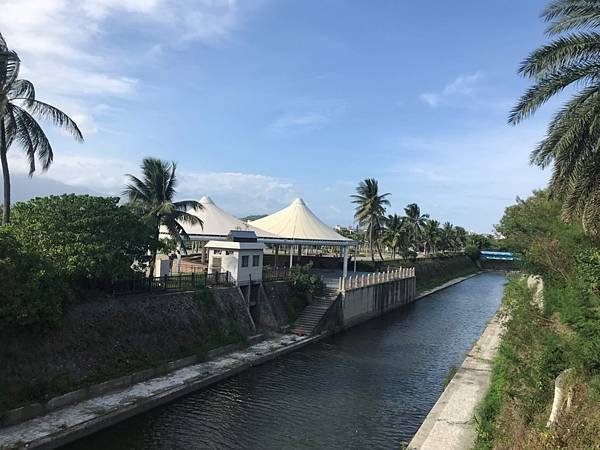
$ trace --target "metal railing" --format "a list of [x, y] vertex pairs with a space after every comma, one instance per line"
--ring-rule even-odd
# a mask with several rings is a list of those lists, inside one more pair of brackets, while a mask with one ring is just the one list
[[113, 281], [112, 288], [113, 295], [122, 295], [146, 292], [174, 291], [195, 290], [210, 287], [225, 287], [233, 285], [232, 279], [229, 272], [217, 273], [210, 273], [206, 272], [200, 273], [181, 273], [173, 275], [165, 275], [161, 277], [142, 277]]
[[263, 270], [262, 281], [265, 282], [274, 281], [287, 280], [290, 276], [290, 269], [286, 267], [264, 267]]

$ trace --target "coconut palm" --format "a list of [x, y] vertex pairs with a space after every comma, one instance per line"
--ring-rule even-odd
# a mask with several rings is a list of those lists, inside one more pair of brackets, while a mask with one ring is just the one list
[[76, 124], [68, 115], [55, 107], [36, 99], [34, 85], [29, 81], [18, 78], [20, 66], [20, 61], [17, 54], [9, 49], [0, 33], [0, 160], [2, 168], [3, 184], [3, 213], [2, 224], [10, 223], [11, 187], [7, 153], [13, 145], [20, 147], [26, 154], [29, 165], [29, 175], [32, 176], [36, 169], [36, 159], [40, 162], [43, 171], [47, 170], [53, 161], [53, 149], [46, 135], [37, 120], [48, 120], [57, 126], [62, 128], [72, 135], [78, 141], [83, 141], [83, 136]]
[[455, 249], [457, 245], [456, 232], [454, 226], [449, 222], [445, 222], [442, 226], [440, 232], [440, 246], [445, 250], [451, 250]]
[[428, 214], [421, 214], [420, 207], [415, 203], [407, 205], [404, 209], [409, 225], [411, 229], [411, 240], [414, 247], [414, 251], [418, 251], [418, 240], [421, 234], [421, 232], [426, 223], [429, 216]]
[[355, 218], [361, 226], [366, 226], [372, 262], [374, 262], [374, 245], [377, 245], [381, 259], [383, 259], [378, 243], [380, 235], [384, 225], [385, 219], [385, 208], [391, 204], [386, 198], [390, 193], [379, 194], [378, 183], [376, 179], [366, 179], [360, 182], [356, 189], [357, 194], [351, 195], [352, 202], [356, 204]]
[[437, 249], [437, 245], [440, 239], [440, 223], [436, 220], [431, 219], [426, 221], [422, 231], [422, 236], [423, 236], [425, 252], [428, 253], [436, 253]]
[[[161, 226], [165, 228], [171, 237], [180, 246], [184, 239], [190, 239], [181, 223], [198, 224], [203, 226], [202, 220], [187, 211], [192, 210], [202, 210], [203, 206], [198, 201], [188, 200], [174, 202], [177, 183], [175, 162], [170, 163], [153, 158], [145, 158], [142, 162], [141, 166], [143, 177], [140, 179], [131, 174], [127, 174], [129, 181], [123, 193], [127, 198], [131, 206], [140, 211], [154, 231], [154, 243], [159, 242], [160, 230]], [[150, 275], [154, 274], [154, 267], [157, 250], [157, 245], [151, 245]]]
[[531, 163], [544, 167], [554, 163], [550, 184], [550, 192], [563, 200], [563, 216], [570, 220], [580, 215], [588, 232], [594, 224], [597, 228], [600, 217], [600, 153], [598, 149], [600, 139], [600, 0], [553, 0], [541, 15], [548, 24], [547, 33], [553, 40], [530, 54], [523, 62], [519, 71], [523, 76], [531, 78], [534, 84], [523, 96], [510, 115], [509, 122], [515, 124], [537, 111], [540, 106], [567, 87], [573, 86], [577, 92], [556, 114], [550, 123], [545, 138], [531, 154]]
[[407, 225], [406, 218], [402, 217], [397, 214], [393, 214], [388, 216], [385, 223], [385, 228], [382, 235], [382, 242], [383, 242], [392, 249], [392, 259], [395, 259], [396, 252], [405, 245], [409, 237], [409, 229]]
[[466, 244], [467, 240], [467, 233], [466, 231], [463, 227], [457, 226], [454, 229], [456, 240], [457, 248], [459, 249], [463, 249]]

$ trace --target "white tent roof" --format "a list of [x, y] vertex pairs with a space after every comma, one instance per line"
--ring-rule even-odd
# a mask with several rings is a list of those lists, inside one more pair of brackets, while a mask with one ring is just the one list
[[282, 239], [291, 240], [316, 241], [327, 241], [327, 243], [349, 244], [353, 241], [339, 234], [320, 220], [306, 205], [302, 199], [298, 198], [292, 202], [289, 206], [264, 218], [249, 222], [252, 226], [266, 231], [278, 236]]
[[[206, 196], [200, 199], [199, 203], [203, 206], [202, 210], [189, 209], [187, 212], [196, 216], [203, 221], [203, 226], [196, 224], [183, 223], [182, 225], [191, 239], [206, 238], [225, 238], [231, 230], [245, 230], [254, 231], [259, 238], [279, 238], [276, 235], [249, 225], [243, 221], [229, 214], [214, 204], [210, 197]], [[167, 233], [167, 230], [161, 227], [161, 233]]]

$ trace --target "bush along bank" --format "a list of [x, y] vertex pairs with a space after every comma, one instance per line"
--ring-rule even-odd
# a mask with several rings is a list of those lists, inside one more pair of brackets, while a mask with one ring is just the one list
[[[580, 227], [563, 223], [559, 217], [560, 205], [550, 200], [544, 192], [538, 192], [533, 197], [508, 208], [498, 228], [513, 248], [522, 252], [524, 266], [532, 273], [543, 275], [544, 283], [542, 309], [538, 306], [523, 276], [516, 278], [507, 285], [503, 302], [503, 312], [507, 325], [507, 330], [495, 361], [490, 390], [479, 408], [477, 449], [508, 448], [547, 449], [551, 448], [580, 449], [600, 448], [600, 250], [596, 242], [585, 235]], [[568, 368], [572, 374], [566, 387], [570, 401], [564, 402], [555, 422], [549, 425], [555, 390], [555, 379]]]
[[373, 271], [391, 269], [403, 267], [415, 267], [417, 282], [417, 294], [443, 284], [455, 278], [466, 276], [477, 272], [479, 269], [475, 262], [466, 255], [454, 255], [450, 256], [440, 256], [428, 258], [420, 258], [413, 260], [404, 260], [376, 261], [374, 265], [371, 261], [357, 261], [357, 271]]

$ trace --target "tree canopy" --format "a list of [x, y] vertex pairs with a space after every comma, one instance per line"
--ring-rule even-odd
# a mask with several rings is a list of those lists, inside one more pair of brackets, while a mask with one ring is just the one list
[[[203, 207], [199, 202], [192, 200], [175, 201], [176, 189], [178, 182], [176, 175], [176, 162], [171, 163], [148, 157], [143, 159], [141, 166], [143, 176], [141, 179], [131, 174], [127, 174], [129, 181], [123, 193], [128, 199], [130, 206], [138, 211], [143, 217], [145, 221], [153, 230], [154, 241], [159, 242], [160, 227], [164, 226], [173, 240], [178, 244], [182, 243], [182, 238], [189, 238], [181, 223], [186, 223], [203, 225], [202, 220], [187, 211], [193, 209], [202, 211]], [[150, 273], [152, 276], [157, 251], [157, 247], [151, 249]]]
[[563, 217], [570, 220], [580, 217], [585, 228], [591, 234], [600, 232], [600, 153], [598, 149], [600, 142], [600, 82], [598, 75], [600, 68], [600, 2], [587, 0], [553, 0], [541, 15], [548, 24], [547, 35], [554, 40], [534, 51], [524, 60], [519, 70], [522, 75], [531, 79], [533, 84], [522, 97], [511, 113], [509, 122], [515, 124], [534, 113], [547, 101], [569, 87], [575, 87], [576, 93], [555, 115], [549, 126], [545, 137], [531, 155], [531, 162], [541, 167], [554, 166], [550, 182], [550, 193], [561, 200]]
[[135, 260], [144, 260], [151, 238], [151, 231], [147, 225], [127, 207], [119, 205], [119, 199], [115, 197], [99, 197], [71, 194], [67, 195], [38, 198], [14, 204], [12, 226], [20, 242], [30, 250], [42, 252], [59, 272], [72, 282], [81, 286], [94, 285], [102, 286], [108, 284], [115, 278], [130, 277], [133, 273], [130, 267]]
[[25, 153], [28, 161], [30, 177], [36, 170], [36, 159], [40, 162], [43, 170], [47, 170], [53, 161], [53, 149], [44, 131], [36, 119], [50, 122], [66, 131], [79, 141], [83, 142], [83, 136], [77, 125], [69, 116], [59, 109], [49, 104], [37, 100], [34, 86], [30, 81], [18, 78], [20, 67], [20, 59], [14, 51], [9, 50], [0, 33], [0, 161], [2, 169], [3, 183], [3, 217], [2, 222], [6, 225], [10, 220], [11, 196], [10, 172], [8, 166], [7, 151], [14, 146], [19, 146]]

